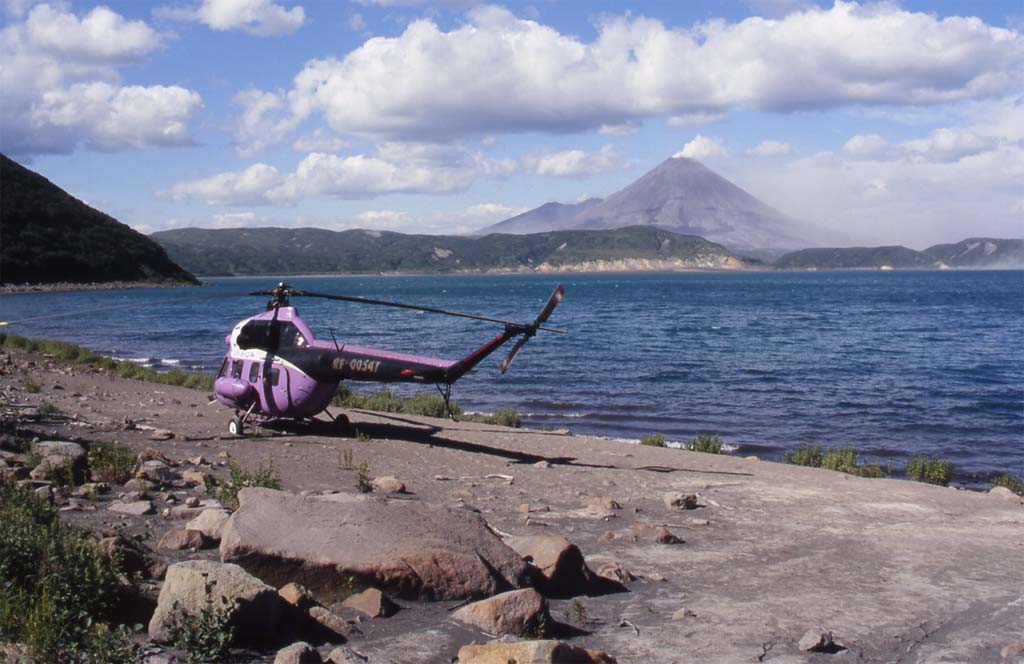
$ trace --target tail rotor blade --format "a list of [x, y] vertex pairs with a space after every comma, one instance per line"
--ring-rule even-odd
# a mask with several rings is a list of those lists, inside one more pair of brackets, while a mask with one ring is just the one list
[[501, 373], [505, 373], [509, 367], [526, 343], [531, 338], [528, 336], [522, 336], [516, 343], [508, 354], [503, 360], [500, 367]]

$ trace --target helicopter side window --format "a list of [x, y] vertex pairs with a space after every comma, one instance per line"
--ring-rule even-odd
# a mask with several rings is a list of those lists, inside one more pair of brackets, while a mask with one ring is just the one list
[[243, 369], [243, 362], [240, 360], [234, 360], [232, 363], [232, 373], [231, 371], [232, 378], [241, 378]]
[[308, 342], [299, 330], [297, 326], [290, 322], [286, 322], [281, 325], [281, 340], [280, 345], [285, 348], [292, 347], [303, 348], [309, 346]]
[[272, 386], [276, 386], [279, 384], [280, 376], [280, 370], [277, 368], [272, 368], [270, 371], [270, 380]]
[[253, 362], [250, 367], [248, 378], [250, 383], [256, 383], [259, 375], [260, 366], [260, 362]]

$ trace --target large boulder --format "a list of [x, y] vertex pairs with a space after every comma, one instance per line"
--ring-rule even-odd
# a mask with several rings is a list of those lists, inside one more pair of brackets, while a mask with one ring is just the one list
[[476, 627], [489, 634], [500, 635], [513, 634], [517, 636], [542, 636], [550, 624], [547, 602], [537, 591], [531, 588], [527, 588], [504, 593], [470, 604], [459, 609], [451, 616], [457, 620]]
[[444, 508], [411, 501], [393, 501], [371, 495], [334, 494], [326, 496], [299, 496], [264, 488], [248, 488], [239, 493], [240, 506], [223, 527], [220, 552], [223, 562], [236, 562], [266, 582], [279, 586], [295, 580], [322, 597], [334, 596], [354, 582], [407, 598], [444, 600], [479, 598], [529, 584], [529, 570], [521, 558], [492, 532], [480, 516], [467, 511]]
[[511, 661], [520, 664], [616, 664], [616, 659], [601, 651], [590, 650], [553, 640], [534, 640], [514, 642], [493, 642], [481, 645], [474, 644], [463, 646], [458, 652], [458, 663], [463, 664], [506, 664]]
[[593, 595], [625, 590], [623, 586], [608, 579], [598, 577], [587, 565], [579, 548], [563, 537], [557, 535], [539, 534], [541, 535], [511, 536], [504, 541], [535, 568], [535, 585], [547, 597], [573, 597], [584, 594]]
[[153, 641], [168, 642], [172, 637], [172, 626], [181, 612], [195, 616], [209, 606], [218, 609], [228, 607], [231, 613], [229, 623], [234, 626], [236, 643], [272, 643], [279, 633], [283, 601], [275, 590], [236, 565], [204, 560], [192, 560], [170, 566], [158, 598], [157, 607], [149, 624], [149, 636]]

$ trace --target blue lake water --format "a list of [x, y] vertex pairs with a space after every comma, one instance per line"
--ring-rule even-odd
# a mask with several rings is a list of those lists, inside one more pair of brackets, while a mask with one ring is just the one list
[[[548, 324], [569, 329], [570, 335], [539, 334], [505, 375], [499, 374], [500, 351], [454, 387], [454, 398], [466, 410], [518, 409], [530, 426], [568, 427], [576, 433], [635, 439], [646, 433], [662, 433], [671, 441], [711, 432], [744, 452], [774, 459], [796, 445], [853, 446], [868, 458], [901, 467], [912, 452], [951, 458], [962, 482], [996, 470], [1024, 474], [1024, 271], [958, 272], [880, 272], [612, 274], [288, 278], [289, 284], [309, 290], [397, 300], [524, 321], [532, 320], [558, 281], [564, 283], [567, 296]], [[236, 321], [261, 311], [265, 298], [247, 297], [180, 300], [273, 287], [274, 278], [213, 279], [203, 288], [10, 295], [0, 297], [0, 320], [135, 303], [139, 305], [10, 327], [11, 333], [76, 342], [106, 354], [214, 371], [224, 353], [224, 337]], [[376, 307], [296, 299], [301, 315], [323, 339], [333, 334], [341, 341], [454, 359], [465, 354], [501, 330], [491, 324]]]

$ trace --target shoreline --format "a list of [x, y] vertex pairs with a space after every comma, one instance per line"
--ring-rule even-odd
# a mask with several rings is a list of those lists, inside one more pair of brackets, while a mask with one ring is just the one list
[[12, 295], [19, 294], [100, 291], [121, 290], [187, 288], [204, 286], [202, 282], [193, 284], [185, 282], [137, 282], [116, 281], [112, 282], [100, 282], [82, 283], [62, 282], [50, 284], [15, 284], [0, 285], [0, 295]]
[[[548, 599], [554, 619], [566, 622], [586, 609], [582, 632], [565, 638], [576, 645], [603, 650], [623, 662], [695, 661], [721, 663], [757, 660], [767, 649], [780, 661], [820, 661], [797, 646], [805, 631], [820, 624], [858, 661], [932, 662], [954, 652], [956, 661], [973, 664], [1000, 660], [1000, 649], [1024, 640], [1019, 587], [1024, 587], [1020, 542], [1024, 532], [1024, 503], [1001, 492], [977, 493], [900, 480], [863, 478], [831, 471], [737, 457], [621, 443], [588, 437], [352, 409], [346, 412], [360, 436], [342, 437], [311, 429], [287, 433], [265, 428], [243, 438], [226, 434], [230, 410], [206, 404], [206, 391], [127, 380], [97, 369], [0, 347], [0, 401], [9, 409], [56, 414], [38, 426], [47, 438], [120, 443], [140, 452], [151, 447], [181, 469], [192, 467], [186, 460], [202, 456], [212, 461], [203, 470], [224, 477], [228, 459], [249, 470], [270, 463], [287, 492], [356, 494], [356, 477], [339, 462], [345, 454], [375, 477], [395, 476], [408, 487], [404, 494], [373, 498], [399, 510], [408, 505], [471, 510], [501, 534], [562, 536], [578, 546], [590, 569], [617, 564], [629, 572], [626, 593]], [[402, 601], [403, 610], [391, 618], [372, 618], [348, 642], [377, 661], [429, 664], [447, 660], [469, 641], [486, 642], [490, 637], [453, 622], [445, 602]], [[61, 512], [63, 518], [83, 527], [97, 527], [114, 516], [127, 534], [153, 532], [149, 546], [185, 522], [164, 516], [118, 516], [106, 510], [113, 498], [102, 498], [89, 508]], [[696, 496], [697, 507], [671, 507], [667, 497], [675, 491]], [[661, 527], [683, 542], [661, 543], [637, 534]], [[167, 553], [157, 554], [219, 561], [217, 550]], [[271, 661], [273, 650], [245, 661]]]

